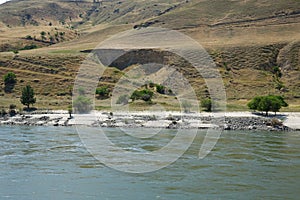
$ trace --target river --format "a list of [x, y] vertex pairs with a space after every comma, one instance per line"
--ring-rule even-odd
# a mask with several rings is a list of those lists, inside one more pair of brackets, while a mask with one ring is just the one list
[[[198, 160], [197, 155], [206, 131], [199, 131], [197, 136], [190, 148], [179, 160], [165, 168], [154, 172], [138, 174], [133, 174], [117, 171], [106, 166], [92, 156], [86, 149], [74, 128], [56, 127], [15, 127], [1, 126], [0, 131], [0, 199], [30, 200], [35, 199], [68, 199], [72, 200], [91, 199], [109, 200], [154, 199], [190, 200], [207, 199], [299, 199], [300, 193], [300, 132], [267, 132], [235, 131], [224, 132], [212, 152], [206, 158]], [[165, 130], [152, 141], [151, 139], [143, 140], [135, 150], [151, 151], [158, 148], [174, 136], [174, 130]], [[105, 129], [114, 141], [125, 147], [133, 144], [129, 136], [121, 134], [118, 129]]]

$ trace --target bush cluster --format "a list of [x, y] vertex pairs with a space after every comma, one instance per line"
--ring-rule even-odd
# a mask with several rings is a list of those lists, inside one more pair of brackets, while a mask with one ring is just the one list
[[109, 90], [107, 86], [103, 86], [101, 87], [96, 89], [96, 93], [98, 96], [98, 97], [103, 99], [104, 98], [108, 98], [109, 96], [110, 91]]
[[208, 98], [204, 98], [206, 99], [202, 99], [201, 102], [201, 106], [205, 111], [210, 112], [212, 111], [212, 100]]
[[143, 90], [138, 90], [134, 91], [130, 98], [131, 99], [133, 100], [131, 101], [139, 100], [143, 100], [147, 102], [151, 101], [152, 98], [154, 94], [151, 90], [145, 89]]

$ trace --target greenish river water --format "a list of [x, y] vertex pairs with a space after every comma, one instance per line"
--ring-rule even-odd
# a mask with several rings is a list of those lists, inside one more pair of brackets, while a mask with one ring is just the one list
[[[105, 166], [97, 160], [86, 150], [74, 128], [52, 127], [5, 127], [0, 127], [0, 199], [30, 200], [35, 199], [68, 199], [72, 200], [91, 199], [103, 200], [160, 199], [182, 200], [199, 199], [299, 199], [300, 193], [300, 132], [250, 132], [235, 131], [223, 133], [213, 151], [204, 159], [198, 160], [198, 154], [205, 131], [200, 131], [194, 142], [187, 152], [178, 160], [170, 166], [154, 172], [142, 174], [131, 174], [117, 171]], [[135, 144], [134, 151], [153, 151], [174, 137], [174, 130], [167, 130], [153, 139], [144, 139], [139, 144], [131, 141], [130, 136], [122, 135], [118, 129], [106, 129], [112, 140], [116, 141], [126, 149]]]

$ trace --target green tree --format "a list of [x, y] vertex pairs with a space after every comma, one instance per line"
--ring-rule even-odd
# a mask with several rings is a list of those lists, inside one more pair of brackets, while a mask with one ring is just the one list
[[260, 96], [256, 96], [258, 97], [255, 97], [246, 105], [250, 108], [248, 109], [254, 110], [252, 111], [258, 110], [258, 106], [260, 101], [261, 101], [262, 97]]
[[271, 109], [272, 103], [274, 103], [271, 99], [266, 96], [264, 97], [262, 97], [258, 105], [258, 110], [260, 111], [264, 111], [266, 112], [266, 116], [268, 116], [268, 112], [272, 110]]
[[271, 100], [271, 104], [270, 111], [274, 112], [276, 116], [276, 114], [280, 109], [281, 109], [282, 105], [281, 101], [277, 98], [276, 97], [272, 97]]
[[12, 91], [17, 81], [16, 76], [13, 72], [9, 72], [3, 76], [4, 84], [5, 84], [4, 88], [5, 92], [9, 92], [8, 93]]
[[29, 110], [30, 103], [31, 104], [33, 105], [35, 102], [36, 104], [36, 97], [35, 99], [34, 94], [35, 96], [33, 88], [29, 85], [28, 85], [22, 89], [22, 93], [21, 98], [20, 100], [23, 105], [26, 105], [28, 110]]
[[269, 95], [267, 96], [261, 96], [255, 97], [248, 103], [248, 107], [253, 110], [263, 111], [266, 112], [266, 116], [268, 116], [269, 111], [275, 112], [275, 116], [277, 111], [278, 112], [282, 107], [287, 107], [288, 105], [282, 96]]
[[103, 99], [104, 98], [108, 98], [110, 92], [107, 86], [103, 86], [101, 87], [96, 89], [96, 94], [100, 96], [98, 97]]
[[269, 95], [268, 98], [271, 99], [271, 103], [272, 102], [270, 111], [274, 112], [276, 116], [276, 114], [282, 107], [288, 107], [288, 103], [286, 102], [285, 101], [283, 97], [281, 96]]
[[16, 75], [12, 72], [8, 72], [8, 73], [4, 75], [3, 79], [5, 84], [15, 84], [16, 82]]
[[[281, 102], [281, 106], [284, 107], [288, 107], [289, 106], [287, 102], [285, 102], [284, 97], [280, 96], [273, 96], [276, 98]], [[272, 95], [271, 94], [271, 96], [272, 96]]]
[[212, 111], [212, 103], [211, 99], [207, 98], [203, 99], [201, 101], [201, 106], [205, 111], [210, 112]]

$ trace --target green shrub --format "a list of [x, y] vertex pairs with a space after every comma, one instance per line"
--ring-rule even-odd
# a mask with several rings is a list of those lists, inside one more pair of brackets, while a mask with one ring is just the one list
[[156, 87], [156, 91], [161, 94], [165, 94], [165, 87], [162, 85], [157, 84]]
[[99, 95], [100, 98], [108, 98], [110, 92], [107, 86], [103, 86], [101, 87], [96, 89], [96, 94]]
[[201, 106], [205, 111], [210, 112], [212, 111], [212, 100], [208, 98], [204, 99], [202, 99], [201, 102]]
[[29, 45], [27, 45], [20, 50], [29, 50], [38, 48], [37, 45], [33, 44]]
[[134, 91], [130, 98], [131, 99], [134, 101], [137, 100], [151, 101], [152, 98], [154, 94], [151, 90], [145, 89], [144, 90], [138, 91], [139, 90]]
[[28, 35], [26, 37], [27, 40], [32, 40], [33, 39], [32, 36]]

